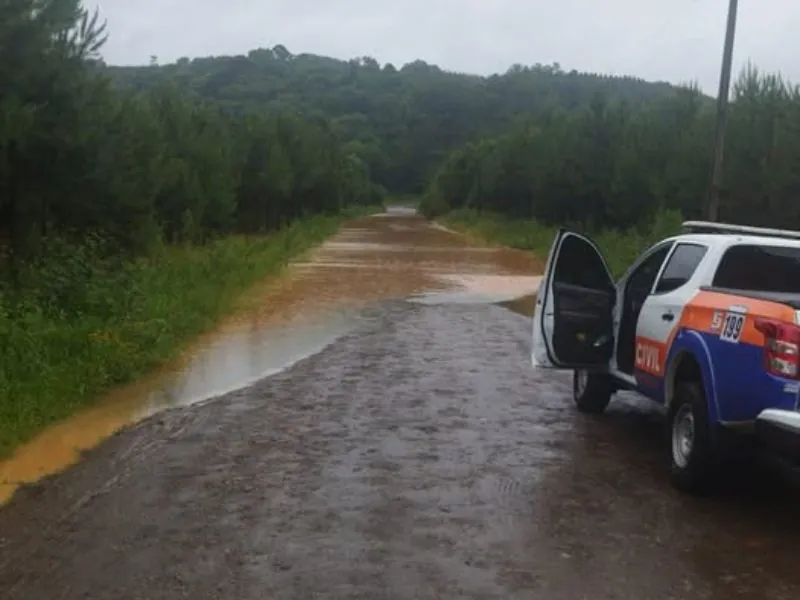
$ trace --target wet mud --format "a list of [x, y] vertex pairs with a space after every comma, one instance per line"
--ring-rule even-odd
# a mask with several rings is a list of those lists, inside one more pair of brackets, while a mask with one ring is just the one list
[[22, 489], [0, 513], [0, 597], [10, 600], [42, 598], [391, 599], [460, 598], [491, 599], [795, 599], [800, 597], [800, 573], [795, 566], [800, 527], [797, 493], [764, 469], [745, 469], [719, 496], [698, 500], [677, 494], [668, 486], [661, 416], [631, 395], [616, 397], [606, 415], [592, 418], [577, 413], [571, 405], [569, 376], [530, 368], [530, 323], [523, 300], [495, 304], [448, 299], [446, 287], [437, 303], [435, 290], [419, 290], [412, 299], [370, 302], [352, 315], [348, 331], [320, 351], [267, 378], [216, 399], [163, 411], [100, 444], [70, 470]]
[[30, 483], [75, 463], [84, 451], [121, 429], [171, 407], [189, 405], [240, 388], [279, 371], [321, 349], [351, 329], [353, 314], [369, 303], [414, 295], [425, 295], [454, 290], [463, 296], [478, 292], [500, 301], [528, 293], [538, 285], [539, 262], [530, 254], [502, 248], [483, 248], [470, 244], [465, 238], [433, 227], [412, 211], [394, 208], [386, 213], [346, 223], [337, 235], [291, 266], [285, 278], [267, 281], [250, 292], [244, 303], [248, 307], [222, 322], [217, 329], [202, 337], [179, 358], [145, 379], [113, 391], [90, 408], [50, 428], [18, 450], [10, 460], [0, 462], [0, 503], [7, 500], [21, 484]]
[[397, 301], [365, 310], [352, 332], [288, 370], [215, 401], [163, 413], [102, 444], [69, 472], [20, 493], [0, 515], [0, 585], [4, 598], [414, 598], [708, 598], [798, 598], [800, 578], [796, 568], [796, 497], [770, 478], [748, 480], [721, 498], [697, 501], [672, 492], [666, 479], [659, 417], [628, 396], [615, 401], [608, 415], [598, 419], [581, 416], [570, 407], [568, 378], [530, 369], [528, 361], [528, 319], [498, 306], [423, 305]]

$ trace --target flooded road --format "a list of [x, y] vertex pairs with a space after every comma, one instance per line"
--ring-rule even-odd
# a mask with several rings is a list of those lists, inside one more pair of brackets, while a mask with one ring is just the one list
[[[631, 397], [616, 398], [605, 416], [591, 419], [571, 408], [569, 376], [532, 370], [529, 359], [530, 319], [524, 315], [534, 279], [510, 280], [511, 276], [532, 274], [525, 257], [486, 250], [464, 250], [457, 239], [409, 217], [383, 217], [361, 223], [378, 247], [405, 226], [417, 241], [394, 253], [394, 265], [379, 268], [379, 249], [371, 247], [362, 260], [376, 267], [356, 267], [358, 251], [352, 246], [328, 246], [313, 260], [328, 263], [340, 278], [346, 269], [369, 290], [346, 297], [347, 280], [330, 281], [329, 301], [297, 295], [342, 316], [342, 334], [324, 348], [272, 376], [210, 402], [165, 411], [105, 441], [67, 472], [22, 490], [0, 514], [0, 590], [4, 599], [56, 598], [241, 599], [426, 599], [441, 598], [577, 600], [746, 599], [786, 600], [800, 598], [800, 573], [795, 566], [800, 528], [797, 494], [761, 471], [745, 472], [717, 498], [695, 501], [669, 488], [659, 416]], [[315, 288], [303, 278], [326, 277], [323, 269], [300, 265], [308, 274], [287, 278], [274, 297], [292, 297], [295, 287]], [[411, 293], [415, 301], [385, 299]], [[351, 244], [346, 230], [335, 243]], [[430, 251], [422, 251], [424, 238], [432, 240]], [[455, 287], [455, 277], [474, 294]]]
[[475, 247], [461, 237], [428, 225], [408, 209], [396, 208], [386, 214], [347, 223], [338, 234], [292, 266], [287, 277], [269, 281], [251, 292], [245, 303], [249, 308], [222, 322], [218, 329], [199, 339], [183, 356], [148, 378], [114, 391], [91, 408], [48, 429], [0, 465], [0, 503], [7, 501], [18, 487], [65, 468], [80, 459], [81, 453], [115, 432], [169, 407], [186, 406], [245, 386], [281, 370], [319, 350], [352, 328], [354, 314], [367, 303], [440, 291], [466, 290], [480, 294], [460, 294], [471, 301], [502, 300], [519, 297], [536, 289], [539, 264], [531, 255], [507, 249]]

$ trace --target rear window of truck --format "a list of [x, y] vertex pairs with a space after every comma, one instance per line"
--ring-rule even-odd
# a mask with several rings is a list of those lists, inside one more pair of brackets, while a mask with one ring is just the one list
[[794, 293], [800, 293], [800, 248], [792, 247], [744, 244], [733, 246], [726, 251], [717, 269], [712, 285], [715, 287], [751, 291]]

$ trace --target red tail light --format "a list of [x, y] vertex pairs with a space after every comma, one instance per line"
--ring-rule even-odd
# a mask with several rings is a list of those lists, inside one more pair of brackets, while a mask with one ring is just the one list
[[758, 317], [754, 324], [755, 328], [765, 336], [765, 344], [764, 353], [766, 370], [773, 375], [786, 378], [798, 379], [800, 371], [800, 327], [779, 321]]

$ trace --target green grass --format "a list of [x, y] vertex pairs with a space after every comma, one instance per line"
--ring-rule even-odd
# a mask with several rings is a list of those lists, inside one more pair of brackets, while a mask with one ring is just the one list
[[[512, 219], [492, 213], [481, 213], [468, 209], [463, 209], [448, 213], [438, 219], [440, 223], [450, 228], [473, 236], [487, 243], [498, 244], [518, 249], [529, 250], [544, 261], [547, 257], [557, 228], [543, 225], [533, 220]], [[673, 212], [664, 212], [658, 214], [652, 221], [638, 228], [625, 230], [610, 229], [587, 233], [597, 243], [603, 252], [615, 277], [620, 277], [643, 250], [660, 240], [675, 234], [679, 231], [682, 219], [680, 214]]]
[[162, 248], [146, 259], [126, 263], [101, 261], [87, 247], [71, 248], [27, 273], [25, 291], [19, 293], [0, 295], [0, 456], [7, 456], [16, 446], [28, 440], [40, 430], [90, 404], [112, 386], [134, 380], [175, 356], [193, 337], [212, 328], [220, 317], [233, 310], [246, 290], [269, 275], [277, 275], [289, 261], [335, 233], [343, 218], [357, 216], [364, 209], [336, 217], [316, 217], [300, 221], [276, 233], [258, 238], [231, 237], [197, 248]]

